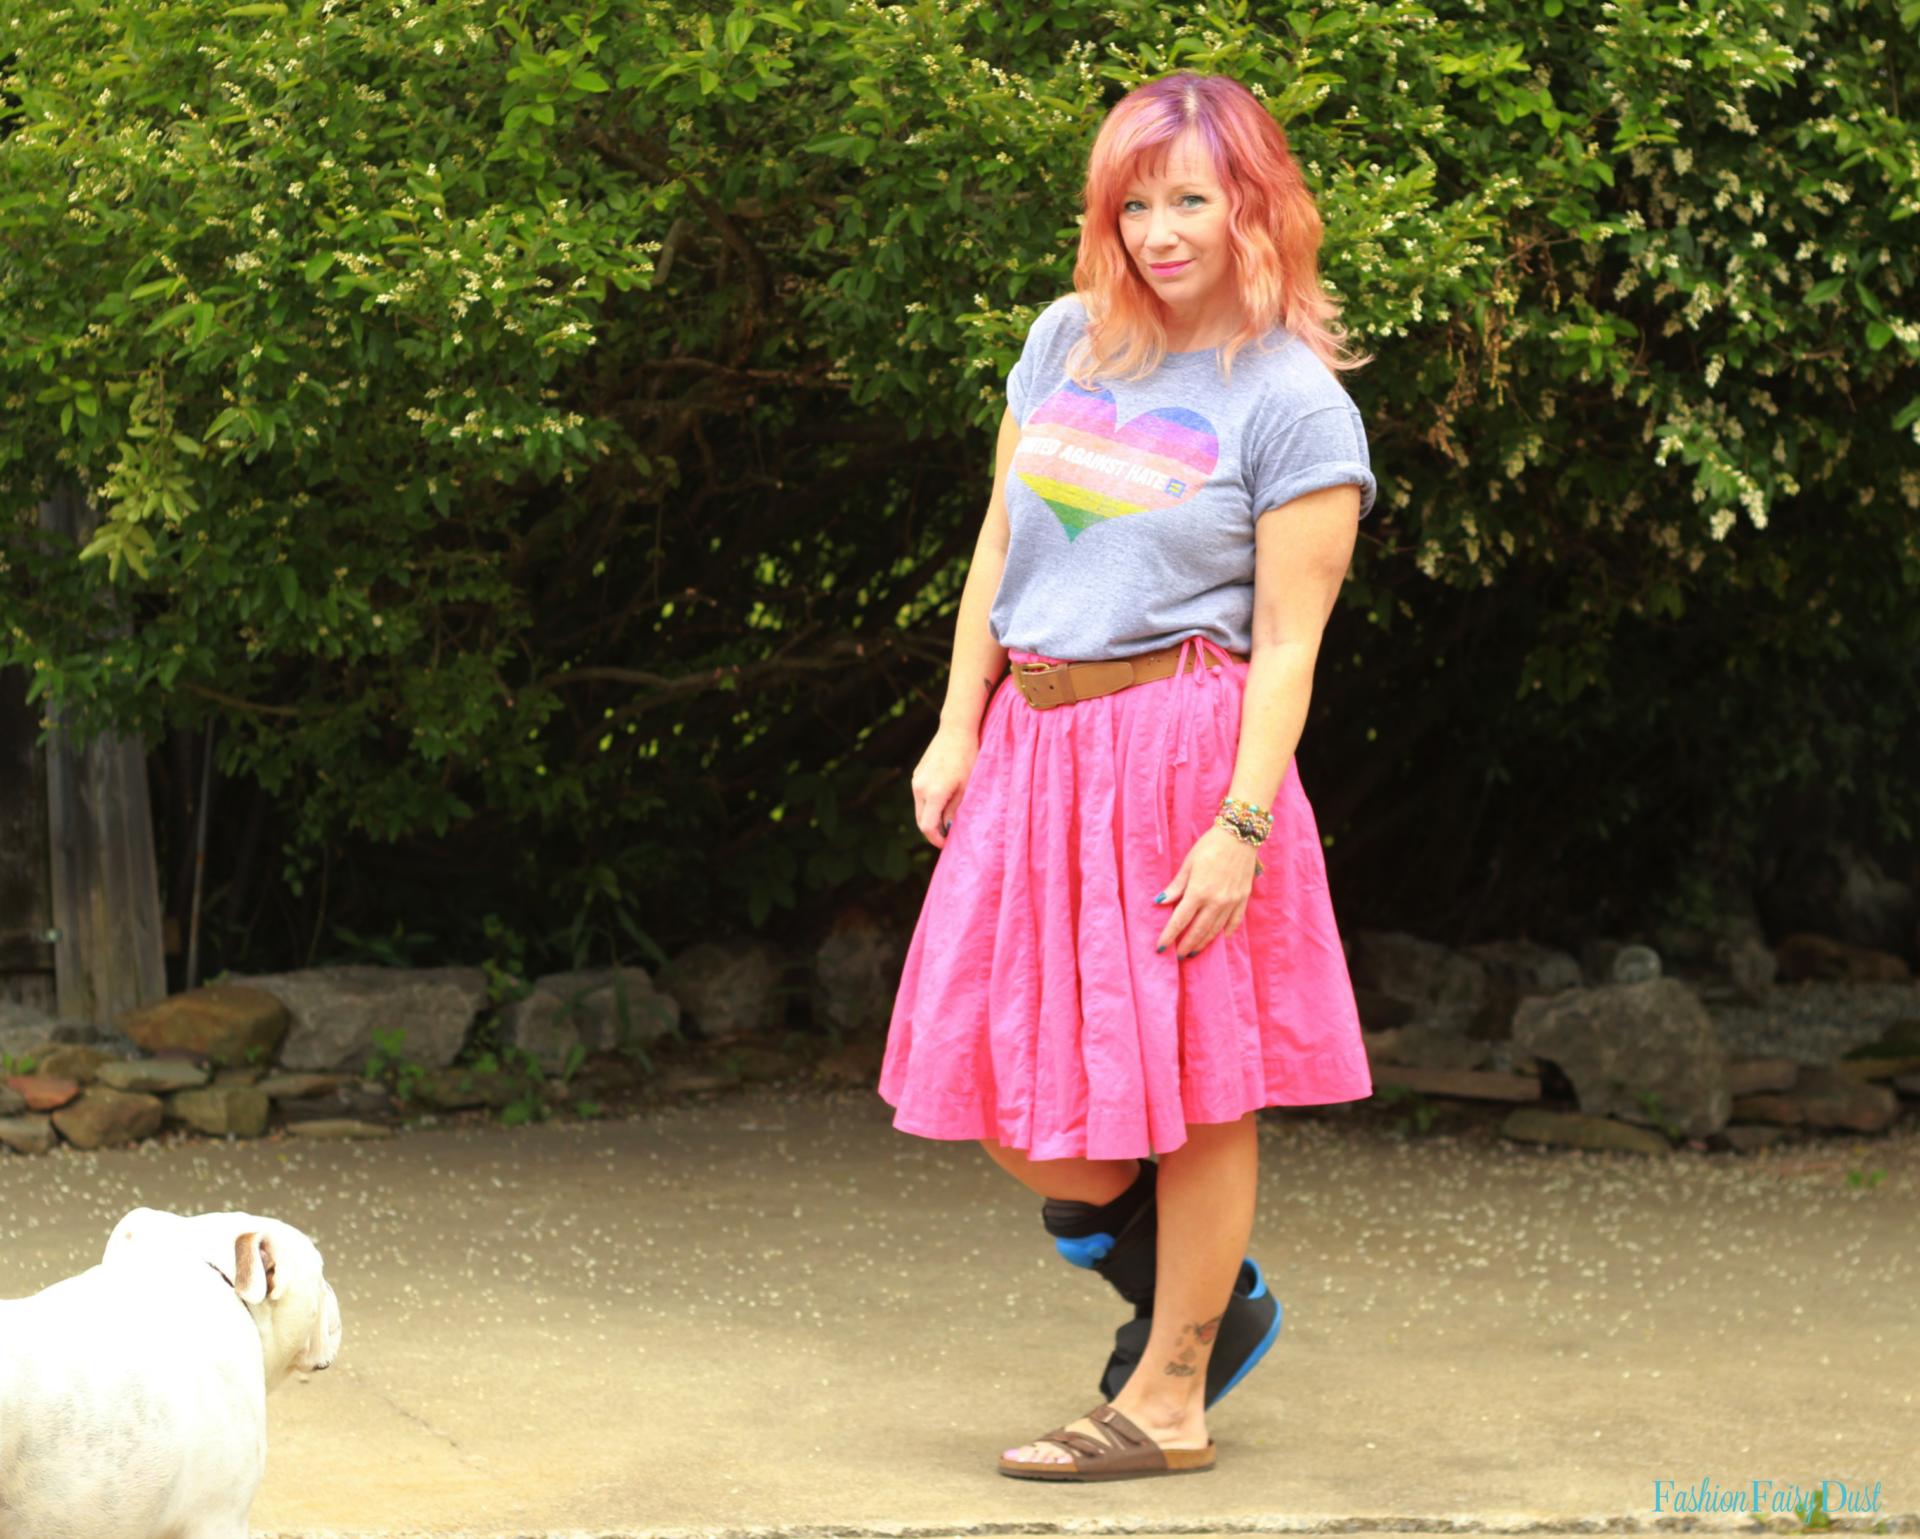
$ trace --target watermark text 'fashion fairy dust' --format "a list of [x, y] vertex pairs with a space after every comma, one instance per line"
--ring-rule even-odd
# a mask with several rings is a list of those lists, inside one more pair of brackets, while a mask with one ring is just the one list
[[1881, 1484], [1827, 1479], [1807, 1484], [1758, 1478], [1742, 1483], [1722, 1484], [1705, 1476], [1689, 1486], [1668, 1478], [1654, 1480], [1654, 1512], [1696, 1513], [1705, 1512], [1792, 1513], [1817, 1507], [1831, 1514], [1879, 1512], [1881, 1505]]

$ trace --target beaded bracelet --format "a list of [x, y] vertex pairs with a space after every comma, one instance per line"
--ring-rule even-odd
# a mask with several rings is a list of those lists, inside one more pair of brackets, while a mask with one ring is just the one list
[[1271, 833], [1272, 814], [1270, 809], [1263, 809], [1250, 802], [1224, 796], [1215, 822], [1228, 828], [1244, 841], [1257, 846]]
[[[1271, 832], [1272, 810], [1259, 808], [1256, 804], [1224, 796], [1215, 824], [1227, 828], [1243, 841], [1257, 848]], [[1264, 874], [1264, 865], [1256, 857], [1255, 870], [1256, 876]]]

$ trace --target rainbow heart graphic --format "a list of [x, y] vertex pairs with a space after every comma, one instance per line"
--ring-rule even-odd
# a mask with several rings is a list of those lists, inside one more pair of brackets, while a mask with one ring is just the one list
[[1186, 408], [1164, 407], [1145, 410], [1118, 427], [1115, 398], [1106, 390], [1087, 391], [1069, 381], [1041, 402], [1024, 425], [1012, 468], [1019, 479], [1052, 509], [1071, 540], [1105, 519], [1175, 507], [1202, 488], [1218, 462], [1219, 440], [1209, 420]]

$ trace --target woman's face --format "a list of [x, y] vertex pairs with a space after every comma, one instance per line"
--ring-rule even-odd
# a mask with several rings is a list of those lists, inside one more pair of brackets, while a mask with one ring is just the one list
[[1218, 298], [1232, 292], [1232, 253], [1228, 242], [1226, 197], [1195, 134], [1188, 132], [1175, 141], [1159, 174], [1134, 181], [1124, 190], [1118, 221], [1123, 242], [1144, 280], [1168, 306], [1191, 316], [1207, 312]]

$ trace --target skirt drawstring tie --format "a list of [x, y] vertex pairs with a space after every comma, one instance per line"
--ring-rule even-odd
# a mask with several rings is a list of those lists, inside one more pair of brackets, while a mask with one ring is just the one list
[[[1223, 663], [1234, 660], [1228, 651], [1204, 635], [1194, 635], [1182, 641], [1174, 681], [1175, 690], [1206, 687], [1211, 684], [1214, 670], [1206, 661], [1206, 649], [1219, 653]], [[1163, 725], [1157, 763], [1155, 789], [1156, 824], [1156, 852], [1166, 854], [1166, 840], [1170, 833], [1164, 785], [1168, 757], [1166, 739], [1171, 723]], [[1172, 760], [1176, 765], [1187, 763], [1189, 703], [1177, 693], [1170, 699], [1168, 710], [1180, 720]], [[1188, 646], [1196, 646], [1191, 686], [1187, 681]]]

